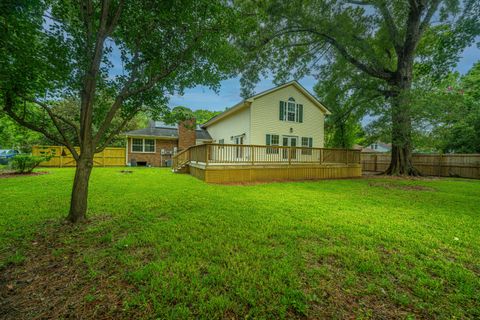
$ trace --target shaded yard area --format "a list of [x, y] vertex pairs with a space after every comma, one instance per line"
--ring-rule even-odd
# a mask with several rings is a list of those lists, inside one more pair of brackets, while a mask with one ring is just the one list
[[133, 173], [122, 173], [120, 168], [94, 168], [91, 181], [89, 223], [73, 227], [61, 221], [67, 212], [74, 169], [48, 169], [49, 174], [0, 180], [0, 318], [23, 319], [52, 317], [119, 318], [285, 318], [480, 318], [480, 181], [459, 179], [432, 179], [410, 180], [383, 178], [264, 184], [244, 186], [206, 184], [188, 175], [173, 174], [168, 170], [149, 168], [132, 169]]

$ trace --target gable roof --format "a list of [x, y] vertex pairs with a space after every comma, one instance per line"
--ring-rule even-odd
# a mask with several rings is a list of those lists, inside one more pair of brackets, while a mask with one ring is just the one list
[[215, 123], [229, 115], [234, 113], [246, 107], [249, 107], [254, 100], [284, 88], [292, 85], [300, 91], [304, 95], [315, 105], [321, 109], [321, 111], [328, 115], [332, 113], [316, 98], [297, 81], [294, 80], [278, 86], [264, 91], [243, 100], [237, 104], [225, 111], [219, 114], [212, 118], [202, 125], [203, 128], [205, 128], [214, 123]]

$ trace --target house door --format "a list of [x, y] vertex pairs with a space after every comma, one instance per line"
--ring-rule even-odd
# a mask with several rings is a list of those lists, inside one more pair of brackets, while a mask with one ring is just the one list
[[282, 145], [291, 147], [293, 148], [287, 149], [283, 149], [283, 159], [288, 159], [288, 153], [290, 150], [290, 158], [292, 159], [296, 159], [296, 149], [292, 147], [296, 147], [297, 145], [297, 137], [289, 136], [283, 136], [283, 141]]
[[[244, 136], [237, 136], [235, 137], [234, 138], [234, 144], [239, 145], [243, 145], [244, 140]], [[243, 147], [237, 146], [236, 149], [236, 157], [238, 158], [242, 158], [243, 156]]]

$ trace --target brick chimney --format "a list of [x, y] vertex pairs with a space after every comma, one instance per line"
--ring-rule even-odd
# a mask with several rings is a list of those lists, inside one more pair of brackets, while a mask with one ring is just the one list
[[178, 124], [178, 148], [179, 150], [183, 150], [187, 148], [196, 144], [196, 120], [197, 119], [193, 118], [188, 120], [182, 121]]

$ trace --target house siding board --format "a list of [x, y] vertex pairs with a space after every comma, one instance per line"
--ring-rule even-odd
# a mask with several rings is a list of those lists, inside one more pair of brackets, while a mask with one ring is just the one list
[[132, 147], [132, 138], [128, 138], [128, 163], [131, 163], [132, 159], [135, 159], [137, 163], [140, 162], [147, 162], [147, 164], [156, 167], [160, 167], [165, 166], [165, 160], [172, 160], [172, 155], [162, 155], [161, 152], [162, 148], [163, 150], [173, 153], [174, 147], [177, 147], [177, 140], [172, 140], [156, 139], [156, 146], [155, 153], [148, 153], [132, 152], [131, 145]]
[[[299, 90], [295, 86], [291, 85], [258, 98], [253, 101], [250, 108], [251, 118], [251, 135], [250, 144], [265, 145], [266, 134], [277, 134], [281, 136], [285, 135], [292, 136], [298, 136], [297, 146], [301, 144], [301, 137], [309, 137], [313, 138], [313, 147], [320, 148], [324, 146], [324, 113], [308, 98]], [[283, 121], [279, 120], [279, 101], [287, 101], [289, 97], [294, 97], [296, 104], [303, 104], [303, 123], [297, 122]], [[291, 127], [294, 132], [289, 132]]]
[[240, 135], [245, 133], [244, 144], [251, 144], [250, 135], [250, 108], [246, 107], [242, 109], [209, 126], [208, 126], [207, 130], [214, 142], [218, 143], [219, 140], [224, 139], [224, 144], [233, 144], [231, 137]]

